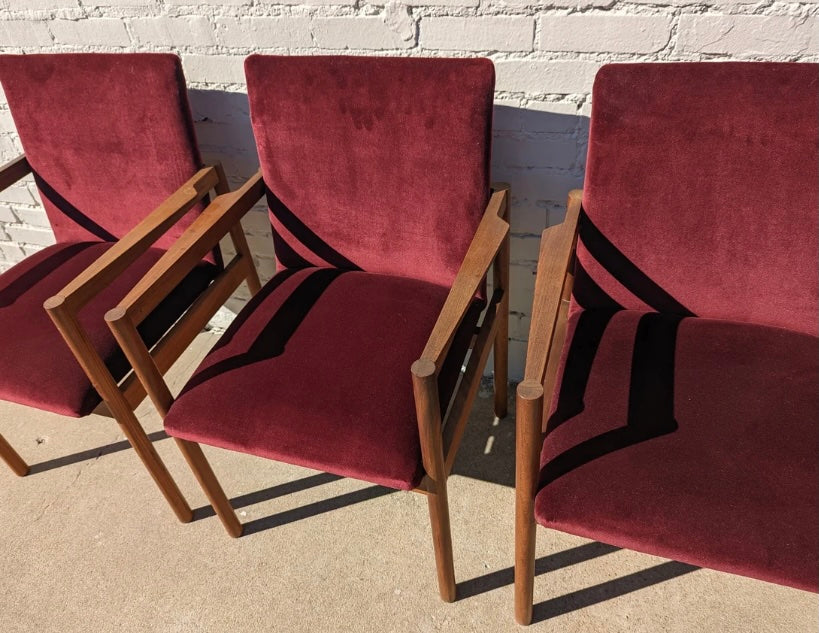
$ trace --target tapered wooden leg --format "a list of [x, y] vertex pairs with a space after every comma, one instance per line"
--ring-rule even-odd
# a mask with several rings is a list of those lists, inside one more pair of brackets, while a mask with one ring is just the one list
[[29, 469], [27, 465], [24, 461], [5, 439], [1, 434], [0, 437], [0, 458], [2, 458], [15, 474], [21, 477], [26, 475]]
[[193, 514], [191, 509], [165, 465], [157, 453], [152, 443], [148, 438], [144, 430], [131, 411], [126, 413], [121, 411], [117, 419], [128, 440], [158, 486], [180, 522], [186, 523], [192, 520]]
[[524, 381], [518, 386], [516, 409], [517, 420], [516, 431], [516, 507], [515, 530], [515, 619], [519, 624], [528, 625], [532, 618], [536, 529], [534, 514], [534, 503], [538, 476], [541, 433], [541, 420], [543, 412], [543, 386], [534, 381]]
[[428, 500], [440, 595], [445, 602], [454, 602], [456, 593], [450, 522], [446, 484], [447, 473], [444, 461], [440, 406], [437, 382], [437, 373], [435, 363], [426, 359], [420, 359], [412, 365], [413, 387], [419, 431], [423, 464], [430, 482]]
[[428, 501], [439, 587], [440, 596], [446, 602], [453, 602], [456, 598], [456, 588], [448, 500], [446, 484], [444, 483], [438, 487], [438, 492], [428, 495]]
[[236, 515], [229, 501], [211, 468], [201, 448], [197, 443], [175, 438], [176, 442], [184, 456], [229, 535], [234, 538], [238, 538], [243, 533], [243, 527]]

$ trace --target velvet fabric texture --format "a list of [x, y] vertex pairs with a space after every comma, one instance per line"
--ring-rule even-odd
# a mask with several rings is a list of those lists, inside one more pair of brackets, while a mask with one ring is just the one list
[[277, 259], [282, 267], [326, 266], [411, 277], [447, 286], [452, 283], [484, 211], [489, 193], [489, 157], [494, 78], [494, 67], [489, 59], [429, 59], [340, 57], [293, 57], [251, 55], [245, 62], [251, 119], [268, 196]]
[[[0, 80], [57, 242], [112, 241], [119, 239], [192, 176], [202, 165], [195, 137], [180, 60], [173, 54], [73, 54], [0, 55]], [[201, 207], [195, 208], [155, 244], [165, 249], [180, 235]]]
[[639, 309], [767, 324], [816, 335], [819, 286], [817, 266], [819, 189], [818, 123], [819, 99], [819, 64], [757, 63], [723, 63], [617, 64], [603, 67], [595, 80], [578, 258], [575, 299], [581, 307]]
[[817, 329], [817, 219], [819, 170], [817, 120], [819, 64], [675, 63], [609, 65], [599, 71], [595, 84], [572, 310], [543, 448], [535, 515], [540, 524], [622, 547], [809, 590], [819, 590], [819, 472], [816, 449], [819, 444], [819, 369]]
[[[0, 399], [74, 417], [86, 416], [99, 404], [100, 398], [43, 307], [44, 301], [58, 292], [113, 245], [109, 242], [68, 242], [54, 245], [32, 255], [0, 276]], [[130, 368], [104, 320], [104, 313], [118, 302], [164, 253], [162, 249], [150, 249], [113, 283], [96, 297], [79, 312], [79, 320], [96, 349], [116, 379], [122, 378]], [[197, 267], [138, 328], [148, 344], [152, 345], [182, 313], [213, 278], [217, 269], [215, 265], [203, 263]]]
[[[410, 366], [419, 357], [447, 296], [448, 288], [420, 280], [332, 268], [307, 268], [282, 270], [248, 303], [189, 381], [165, 418], [165, 429], [172, 436], [356, 478], [399, 489], [411, 489], [419, 483], [423, 472], [411, 379]], [[442, 409], [448, 404], [484, 302], [476, 300], [459, 330], [438, 380]]]
[[535, 502], [538, 523], [569, 533], [681, 561], [815, 591], [819, 585], [819, 470], [817, 462], [819, 394], [819, 340], [812, 335], [759, 325], [645, 312], [590, 310], [571, 316], [568, 344], [542, 454], [540, 490]]

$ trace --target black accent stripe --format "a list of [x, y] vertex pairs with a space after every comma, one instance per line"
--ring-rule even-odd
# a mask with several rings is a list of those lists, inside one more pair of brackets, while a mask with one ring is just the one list
[[118, 241], [117, 237], [95, 222], [67, 200], [61, 195], [48, 183], [43, 179], [36, 172], [32, 172], [34, 177], [35, 183], [43, 196], [57, 208], [60, 212], [90, 233], [101, 240], [111, 242]]
[[623, 310], [623, 306], [616, 301], [606, 293], [588, 273], [581, 264], [578, 259], [575, 263], [575, 280], [572, 291], [573, 296], [578, 304], [585, 309]]
[[362, 269], [333, 248], [302, 222], [270, 189], [266, 187], [266, 195], [269, 208], [272, 214], [293, 236], [312, 252], [334, 267], [347, 270], [360, 270]]
[[588, 216], [585, 210], [581, 210], [579, 235], [583, 244], [588, 251], [604, 268], [628, 290], [645, 303], [658, 312], [679, 314], [685, 316], [696, 316], [692, 312], [678, 301], [644, 273], [621, 252], [594, 224]]

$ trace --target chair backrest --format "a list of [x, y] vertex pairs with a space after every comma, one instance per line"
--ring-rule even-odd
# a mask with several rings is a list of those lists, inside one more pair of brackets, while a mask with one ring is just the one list
[[[180, 59], [173, 54], [78, 54], [0, 55], [0, 79], [27, 159], [31, 166], [50, 223], [59, 242], [95, 240], [114, 241], [126, 233], [203, 166], [195, 138]], [[195, 209], [156, 243], [166, 248], [194, 218]]]
[[583, 307], [624, 307], [759, 323], [816, 334], [819, 292], [817, 238], [819, 163], [818, 148], [819, 64], [764, 63], [612, 64], [601, 69], [595, 80], [574, 300]]
[[339, 57], [293, 57], [252, 55], [245, 62], [251, 118], [268, 196], [277, 259], [282, 267], [327, 266], [412, 277], [444, 285], [451, 284], [482, 215], [489, 195], [489, 164], [494, 68], [488, 59], [446, 59]]

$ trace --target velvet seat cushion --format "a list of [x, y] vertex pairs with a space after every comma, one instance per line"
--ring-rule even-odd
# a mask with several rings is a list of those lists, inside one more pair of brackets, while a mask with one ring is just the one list
[[[112, 246], [111, 242], [70, 242], [56, 244], [34, 254], [0, 275], [0, 399], [74, 417], [86, 416], [99, 404], [100, 398], [43, 307], [44, 301], [54, 295]], [[125, 376], [129, 367], [104, 320], [104, 313], [118, 302], [163, 254], [162, 249], [151, 249], [80, 311], [79, 319], [94, 346], [117, 380]], [[155, 342], [189, 305], [193, 298], [207, 286], [217, 270], [213, 264], [202, 264], [195, 269], [138, 328], [149, 344]]]
[[[411, 489], [421, 481], [422, 467], [410, 368], [419, 357], [447, 295], [449, 288], [414, 279], [339, 269], [309, 268], [282, 270], [249, 302], [191, 378], [165, 418], [165, 430], [172, 436], [364, 480], [399, 489]], [[476, 301], [460, 328], [439, 378], [441, 402], [449, 402], [483, 303]]]
[[815, 336], [759, 325], [631, 311], [593, 311], [575, 313], [570, 320], [569, 341], [542, 452], [540, 489], [536, 499], [536, 518], [546, 527], [689, 563], [816, 591], [819, 572], [819, 477], [816, 448], [819, 443], [819, 371]]

